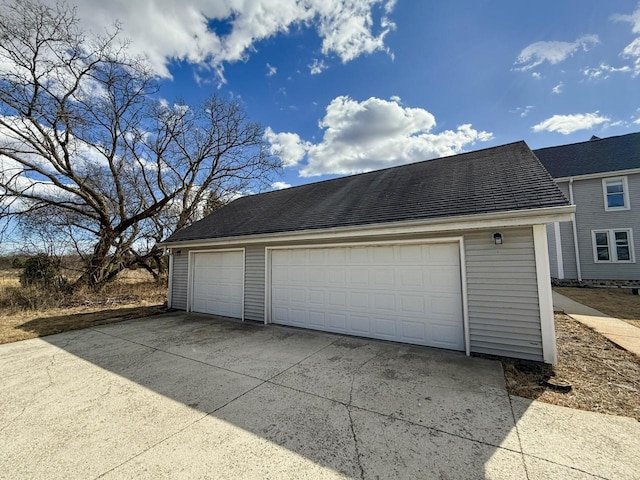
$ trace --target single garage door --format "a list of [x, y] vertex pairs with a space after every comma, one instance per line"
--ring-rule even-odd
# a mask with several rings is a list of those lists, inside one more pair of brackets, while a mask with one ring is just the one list
[[243, 308], [243, 251], [226, 251], [218, 252], [194, 253], [192, 257], [193, 266], [191, 311], [237, 318], [242, 318]]
[[464, 350], [464, 337], [459, 248], [459, 243], [423, 244], [293, 249], [273, 249], [271, 255], [271, 319], [273, 323], [381, 339], [459, 350]]

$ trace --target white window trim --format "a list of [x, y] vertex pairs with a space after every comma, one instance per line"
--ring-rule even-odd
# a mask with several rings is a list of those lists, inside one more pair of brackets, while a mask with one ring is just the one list
[[[611, 229], [597, 229], [591, 231], [592, 237], [592, 247], [594, 263], [603, 263], [607, 264], [614, 263], [636, 263], [635, 256], [632, 228], [613, 228]], [[615, 232], [620, 232], [622, 231], [627, 232], [630, 252], [630, 260], [617, 260], [617, 251], [615, 243]], [[596, 233], [607, 233], [608, 237], [609, 256], [609, 260], [599, 260], [597, 254]]]
[[[604, 205], [605, 211], [621, 211], [630, 209], [630, 202], [629, 195], [628, 180], [626, 176], [621, 176], [617, 177], [610, 177], [602, 179], [602, 184]], [[618, 207], [608, 207], [607, 187], [607, 183], [615, 181], [622, 181], [623, 188], [624, 202], [624, 206]]]

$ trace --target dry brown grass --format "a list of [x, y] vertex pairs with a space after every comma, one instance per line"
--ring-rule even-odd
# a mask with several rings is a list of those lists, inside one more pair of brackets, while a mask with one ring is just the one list
[[[563, 406], [602, 413], [626, 416], [640, 420], [640, 358], [618, 347], [604, 337], [569, 317], [558, 313], [555, 317], [558, 349], [558, 363], [553, 369], [515, 360], [503, 360], [507, 389], [511, 394]], [[554, 373], [557, 379], [568, 381], [573, 387], [569, 393], [561, 393], [540, 385], [540, 381], [549, 373]]]
[[21, 287], [19, 281], [19, 270], [0, 270], [0, 344], [6, 343], [78, 329], [152, 315], [164, 311], [164, 302], [166, 298], [166, 287], [155, 282], [145, 271], [127, 271], [116, 281], [110, 284], [99, 293], [84, 291], [78, 291], [71, 295], [64, 295], [57, 293], [48, 293], [34, 287], [26, 288]]
[[563, 287], [555, 287], [554, 290], [563, 295], [613, 317], [621, 319], [634, 326], [640, 328], [640, 295], [632, 295], [631, 289], [611, 288], [585, 288]]

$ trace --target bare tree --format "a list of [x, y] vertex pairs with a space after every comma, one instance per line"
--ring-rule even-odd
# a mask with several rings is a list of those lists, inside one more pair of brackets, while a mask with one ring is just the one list
[[239, 105], [213, 96], [194, 108], [179, 102], [171, 104], [158, 96], [158, 84], [144, 59], [129, 56], [126, 42], [119, 42], [119, 27], [101, 36], [87, 36], [79, 27], [75, 11], [62, 3], [53, 8], [31, 0], [22, 0], [18, 3], [0, 5], [0, 217], [15, 222], [44, 222], [60, 236], [65, 236], [87, 264], [77, 283], [99, 288], [126, 268], [138, 264], [157, 275], [162, 273], [161, 253], [155, 243], [200, 217], [205, 206], [267, 181], [269, 175], [278, 166], [265, 147], [261, 125], [249, 122]]

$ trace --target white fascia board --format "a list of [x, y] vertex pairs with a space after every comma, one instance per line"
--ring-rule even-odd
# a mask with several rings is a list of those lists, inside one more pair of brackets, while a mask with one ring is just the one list
[[161, 242], [158, 246], [170, 246], [174, 248], [193, 248], [220, 245], [249, 244], [294, 241], [309, 241], [329, 239], [345, 239], [369, 236], [382, 236], [403, 234], [456, 232], [470, 230], [525, 226], [571, 220], [575, 211], [575, 205], [551, 207], [537, 209], [508, 211], [493, 213], [423, 220], [363, 225], [357, 226], [287, 232], [219, 238], [171, 242]]
[[634, 174], [640, 174], [640, 168], [631, 169], [612, 171], [602, 172], [590, 174], [578, 175], [563, 177], [554, 178], [554, 181], [557, 183], [570, 181], [571, 179], [576, 180], [583, 180], [603, 178], [612, 177], [622, 176]]

